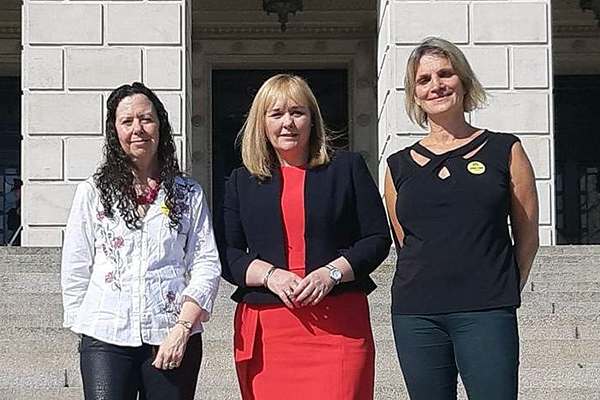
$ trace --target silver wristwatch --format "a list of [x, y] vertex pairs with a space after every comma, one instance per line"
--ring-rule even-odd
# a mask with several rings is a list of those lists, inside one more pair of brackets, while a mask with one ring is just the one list
[[325, 266], [329, 271], [329, 276], [335, 283], [335, 285], [338, 285], [342, 280], [343, 275], [340, 269], [339, 269], [331, 264], [326, 264]]

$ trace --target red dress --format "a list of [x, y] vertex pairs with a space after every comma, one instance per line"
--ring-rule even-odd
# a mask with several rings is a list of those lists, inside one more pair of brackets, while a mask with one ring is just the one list
[[[281, 304], [261, 305], [242, 303], [238, 304], [235, 317], [235, 362], [243, 400], [372, 400], [374, 380], [374, 347], [367, 300], [364, 293], [353, 292], [334, 296], [327, 296], [316, 306], [290, 310]], [[281, 204], [288, 268], [301, 277], [305, 277], [304, 204], [304, 193], [305, 169], [297, 167], [282, 167], [282, 191]]]

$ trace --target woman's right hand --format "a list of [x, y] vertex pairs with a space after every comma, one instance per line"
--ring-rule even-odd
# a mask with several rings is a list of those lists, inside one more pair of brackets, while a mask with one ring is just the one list
[[294, 308], [294, 304], [292, 300], [292, 295], [301, 280], [299, 276], [292, 272], [277, 267], [269, 276], [266, 287], [279, 297], [288, 308], [292, 309]]

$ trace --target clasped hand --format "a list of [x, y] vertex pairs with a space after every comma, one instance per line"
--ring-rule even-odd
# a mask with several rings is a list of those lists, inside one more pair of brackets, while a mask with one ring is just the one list
[[328, 268], [322, 267], [310, 273], [303, 279], [292, 272], [282, 269], [278, 269], [273, 272], [267, 283], [267, 287], [281, 299], [286, 306], [291, 309], [317, 305], [333, 288], [336, 283], [330, 278]]

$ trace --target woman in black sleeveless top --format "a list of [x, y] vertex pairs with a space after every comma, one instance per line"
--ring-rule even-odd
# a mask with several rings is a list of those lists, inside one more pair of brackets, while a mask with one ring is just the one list
[[[385, 181], [385, 199], [393, 229], [398, 254], [397, 267], [392, 286], [392, 321], [399, 360], [411, 400], [456, 400], [457, 375], [459, 371], [470, 400], [511, 400], [517, 398], [519, 345], [515, 310], [520, 304], [520, 291], [526, 282], [538, 245], [538, 204], [532, 167], [517, 137], [476, 128], [467, 123], [464, 114], [485, 104], [485, 93], [461, 51], [451, 43], [439, 38], [428, 38], [413, 51], [408, 62], [405, 80], [406, 108], [411, 119], [423, 127], [428, 126], [430, 132], [421, 141], [390, 156]], [[511, 223], [512, 241], [507, 221]]]

